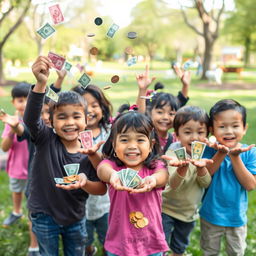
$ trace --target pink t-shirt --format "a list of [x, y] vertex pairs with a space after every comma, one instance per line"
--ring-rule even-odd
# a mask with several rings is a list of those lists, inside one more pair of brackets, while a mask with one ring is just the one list
[[[168, 134], [167, 138], [163, 138], [159, 136], [159, 142], [162, 150], [164, 150], [165, 146], [166, 145], [168, 140], [169, 134]], [[179, 141], [175, 133], [173, 132], [171, 133], [172, 137], [172, 142], [170, 143], [173, 143]]]
[[[13, 143], [11, 147], [8, 152], [8, 156], [6, 170], [9, 176], [9, 177], [19, 179], [27, 179], [28, 167], [28, 163], [29, 155], [27, 141], [25, 140], [21, 142], [17, 142], [17, 136], [18, 135], [14, 134]], [[2, 134], [2, 138], [10, 136], [9, 135], [10, 130], [11, 132], [11, 128], [10, 126], [6, 124], [4, 130]]]
[[[155, 253], [164, 252], [169, 250], [163, 230], [161, 213], [162, 195], [162, 188], [153, 189], [152, 191], [143, 193], [131, 194], [126, 191], [117, 191], [109, 184], [109, 193], [111, 205], [110, 204], [109, 225], [104, 246], [106, 250], [119, 256], [133, 256], [137, 255], [142, 256], [146, 256]], [[149, 224], [143, 228], [136, 228], [134, 224], [130, 223], [129, 214], [136, 211], [142, 212], [144, 216], [149, 220]], [[166, 169], [161, 161], [158, 161], [156, 169], [150, 170], [144, 167], [137, 173], [143, 178], [152, 174], [159, 169]], [[119, 167], [113, 162], [109, 160], [103, 160], [100, 164], [106, 163], [111, 165], [117, 172], [127, 167]]]

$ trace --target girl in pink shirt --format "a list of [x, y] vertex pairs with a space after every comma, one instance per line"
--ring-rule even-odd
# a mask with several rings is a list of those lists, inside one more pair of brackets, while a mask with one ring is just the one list
[[[104, 246], [109, 256], [133, 256], [138, 255], [142, 256], [161, 255], [168, 250], [168, 246], [165, 240], [161, 219], [161, 208], [162, 198], [161, 193], [168, 179], [168, 173], [163, 162], [157, 159], [158, 152], [153, 134], [153, 125], [150, 119], [146, 116], [135, 111], [130, 111], [117, 117], [112, 127], [110, 136], [103, 147], [103, 153], [106, 159], [101, 162], [97, 170], [98, 177], [109, 184], [109, 194], [111, 204], [109, 218], [109, 227]], [[120, 170], [130, 168], [136, 171], [138, 175], [142, 178], [141, 184], [135, 188], [128, 187], [122, 183], [119, 175]]]

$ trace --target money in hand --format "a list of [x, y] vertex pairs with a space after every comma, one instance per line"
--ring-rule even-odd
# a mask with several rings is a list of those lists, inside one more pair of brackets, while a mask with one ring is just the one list
[[37, 33], [44, 39], [46, 39], [55, 33], [56, 30], [48, 23], [46, 23], [46, 24], [42, 26], [42, 27], [37, 30]]
[[80, 77], [80, 79], [78, 81], [84, 89], [85, 89], [90, 82], [91, 80], [89, 76], [85, 73]]
[[194, 141], [193, 143], [192, 141], [192, 159], [198, 160], [202, 158], [206, 144], [198, 141]]
[[58, 101], [59, 96], [50, 88], [48, 88], [46, 95], [46, 96], [55, 102], [59, 102]]
[[111, 38], [113, 38], [114, 35], [119, 28], [120, 27], [116, 24], [112, 24], [107, 33], [107, 36]]
[[59, 4], [57, 4], [50, 6], [49, 9], [50, 14], [52, 18], [54, 24], [56, 25], [63, 22], [64, 21], [64, 17], [63, 15]]
[[93, 145], [93, 137], [92, 130], [85, 130], [87, 131], [83, 131], [79, 133], [81, 141], [83, 148], [87, 149], [92, 147]]
[[128, 168], [127, 169], [123, 169], [118, 172], [119, 177], [123, 185], [124, 186], [132, 188], [136, 188], [137, 187], [142, 183], [142, 178], [136, 173], [138, 172], [132, 169]]
[[64, 65], [66, 60], [65, 58], [52, 52], [49, 52], [48, 55], [48, 57], [52, 62], [54, 66], [54, 68], [60, 71]]
[[174, 150], [174, 152], [179, 160], [186, 160], [186, 148], [185, 147], [181, 147], [181, 148]]

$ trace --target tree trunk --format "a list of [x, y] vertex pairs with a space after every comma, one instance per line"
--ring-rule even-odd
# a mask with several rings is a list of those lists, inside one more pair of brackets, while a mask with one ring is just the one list
[[250, 50], [251, 40], [250, 36], [247, 36], [245, 39], [244, 45], [245, 49], [244, 59], [244, 63], [245, 67], [248, 67], [250, 63]]
[[201, 79], [207, 79], [205, 75], [206, 71], [209, 70], [210, 70], [211, 66], [210, 68], [212, 58], [213, 44], [213, 42], [208, 41], [210, 40], [205, 40], [205, 46], [203, 60], [203, 70], [202, 74]]

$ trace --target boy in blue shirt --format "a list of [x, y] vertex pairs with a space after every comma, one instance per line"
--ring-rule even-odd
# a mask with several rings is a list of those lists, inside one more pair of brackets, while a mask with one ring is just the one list
[[217, 142], [208, 144], [211, 148], [208, 147], [205, 152], [204, 157], [214, 159], [213, 163], [208, 164], [208, 169], [212, 177], [212, 181], [204, 197], [202, 206], [200, 211], [201, 221], [201, 247], [204, 255], [218, 255], [220, 250], [221, 239], [224, 235], [226, 242], [226, 250], [228, 255], [244, 255], [246, 247], [246, 236], [247, 230], [246, 226], [247, 220], [246, 213], [248, 204], [247, 191], [253, 190], [256, 186], [256, 148], [252, 145], [241, 144], [240, 142], [245, 134], [247, 129], [246, 120], [246, 109], [237, 102], [233, 100], [220, 100], [210, 109], [210, 119], [211, 133], [216, 137]]

